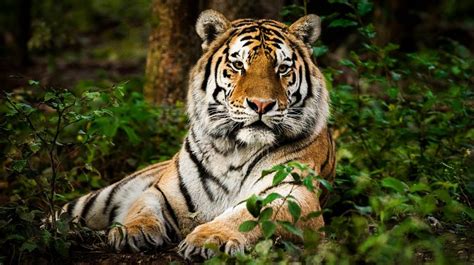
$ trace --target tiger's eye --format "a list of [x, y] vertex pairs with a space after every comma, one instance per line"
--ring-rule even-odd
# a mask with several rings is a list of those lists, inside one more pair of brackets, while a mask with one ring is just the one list
[[284, 74], [285, 73], [289, 70], [289, 66], [285, 65], [281, 64], [283, 65], [281, 65], [278, 67], [278, 71], [280, 74]]
[[243, 69], [244, 65], [243, 62], [239, 61], [236, 61], [232, 63], [233, 67], [238, 70], [239, 70]]

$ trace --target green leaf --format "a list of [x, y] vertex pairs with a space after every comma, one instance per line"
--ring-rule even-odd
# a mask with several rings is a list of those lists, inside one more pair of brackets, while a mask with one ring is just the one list
[[317, 178], [317, 179], [328, 191], [332, 192], [334, 191], [332, 185], [326, 180], [321, 178]]
[[258, 217], [260, 213], [262, 206], [262, 199], [254, 194], [249, 198], [247, 199], [246, 206], [247, 210], [251, 213], [253, 217]]
[[17, 103], [16, 105], [24, 114], [28, 115], [34, 112], [35, 110], [32, 106], [26, 103]]
[[411, 186], [410, 187], [409, 191], [413, 193], [414, 192], [424, 191], [428, 192], [432, 190], [431, 189], [427, 184], [423, 183], [419, 182], [421, 183], [416, 183]]
[[13, 162], [12, 169], [17, 172], [22, 172], [25, 167], [27, 164], [27, 160], [16, 160]]
[[35, 141], [31, 141], [33, 142], [30, 142], [28, 146], [29, 146], [29, 147], [32, 152], [33, 153], [37, 153], [41, 148], [41, 142]]
[[286, 203], [288, 203], [288, 209], [293, 218], [293, 222], [296, 223], [299, 219], [301, 215], [301, 209], [298, 203], [294, 201], [290, 200]]
[[262, 178], [276, 171], [277, 170], [271, 169], [267, 170], [263, 170], [261, 174], [261, 176]]
[[32, 86], [38, 86], [40, 84], [39, 81], [33, 80], [28, 80], [28, 84]]
[[69, 253], [69, 249], [71, 244], [72, 243], [61, 240], [55, 240], [54, 243], [55, 249], [61, 256], [66, 257], [67, 257]]
[[255, 245], [255, 251], [258, 255], [263, 256], [267, 256], [271, 248], [272, 248], [273, 242], [271, 239], [267, 239], [269, 240], [265, 240], [261, 241]]
[[267, 208], [266, 208], [260, 213], [259, 220], [264, 221], [264, 220], [268, 220], [272, 217], [273, 211], [273, 209], [269, 207]]
[[87, 99], [91, 100], [95, 100], [99, 98], [101, 94], [99, 93], [101, 92], [84, 92], [82, 96], [86, 98]]
[[336, 3], [349, 5], [349, 1], [347, 0], [328, 0], [329, 3]]
[[258, 222], [253, 220], [246, 220], [248, 221], [244, 221], [239, 227], [239, 231], [242, 232], [248, 232], [252, 230], [257, 226]]
[[332, 28], [341, 27], [348, 27], [357, 26], [358, 23], [354, 21], [346, 19], [336, 19], [331, 22], [328, 27]]
[[323, 211], [313, 211], [311, 212], [302, 218], [302, 220], [306, 221], [317, 217], [321, 216], [322, 212]]
[[303, 180], [303, 184], [309, 191], [314, 192], [314, 190], [313, 177], [307, 176], [309, 177], [304, 178]]
[[300, 183], [301, 179], [300, 175], [298, 173], [294, 172], [292, 172], [291, 175], [293, 178], [293, 179], [296, 183]]
[[289, 232], [301, 238], [303, 238], [303, 234], [301, 230], [301, 229], [298, 228], [291, 223], [287, 221], [277, 221], [279, 225]]
[[354, 207], [358, 210], [360, 214], [366, 215], [370, 215], [372, 212], [372, 207], [370, 206], [362, 206], [354, 205]]
[[273, 178], [272, 185], [274, 186], [279, 184], [288, 176], [290, 172], [289, 172], [285, 170], [279, 170], [275, 175]]
[[319, 57], [327, 53], [329, 49], [328, 48], [327, 46], [321, 45], [323, 46], [312, 47], [313, 54], [315, 57]]
[[287, 162], [287, 166], [292, 168], [296, 168], [302, 171], [305, 171], [309, 169], [308, 165], [301, 163], [297, 161], [292, 161], [288, 163]]
[[26, 251], [31, 253], [34, 250], [38, 248], [38, 245], [35, 243], [30, 241], [26, 241], [25, 243], [24, 241], [20, 248], [20, 251]]
[[392, 177], [387, 177], [383, 179], [381, 183], [383, 187], [390, 188], [400, 193], [402, 193], [409, 188], [408, 187], [406, 184], [399, 180]]
[[263, 199], [263, 201], [262, 205], [265, 206], [271, 203], [275, 200], [281, 198], [283, 198], [283, 196], [277, 193], [272, 193], [268, 195]]
[[303, 239], [305, 250], [311, 250], [309, 249], [316, 250], [317, 247], [321, 238], [320, 233], [311, 229], [304, 229], [303, 234], [304, 241]]
[[363, 16], [369, 13], [373, 8], [373, 3], [372, 3], [368, 0], [359, 0], [357, 4], [357, 11], [358, 15]]
[[45, 100], [43, 101], [48, 101], [52, 99], [55, 99], [56, 97], [55, 93], [51, 92], [46, 92], [43, 99]]
[[351, 67], [349, 68], [355, 69], [356, 66], [355, 66], [354, 62], [350, 61], [352, 60], [345, 59], [343, 59], [339, 61], [340, 64], [344, 66]]
[[266, 239], [270, 238], [275, 232], [276, 230], [276, 224], [272, 221], [266, 220], [261, 223], [261, 226], [263, 235], [265, 238]]

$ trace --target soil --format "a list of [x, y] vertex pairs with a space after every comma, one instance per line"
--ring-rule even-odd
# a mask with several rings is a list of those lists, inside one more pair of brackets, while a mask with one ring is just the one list
[[73, 251], [69, 261], [72, 264], [80, 265], [99, 264], [109, 265], [128, 264], [168, 264], [172, 263], [183, 264], [194, 264], [190, 261], [186, 261], [177, 254], [176, 246], [171, 246], [167, 248], [159, 250], [137, 253], [116, 253], [109, 251]]

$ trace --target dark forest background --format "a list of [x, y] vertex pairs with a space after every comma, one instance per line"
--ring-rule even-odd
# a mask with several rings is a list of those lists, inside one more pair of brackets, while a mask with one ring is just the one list
[[337, 178], [332, 187], [325, 211], [327, 240], [321, 241], [310, 232], [300, 230], [304, 245], [296, 245], [280, 241], [270, 235], [254, 249], [236, 259], [221, 255], [208, 262], [300, 262], [333, 264], [474, 263], [473, 208], [474, 73], [474, 1], [447, 0], [427, 1], [313, 0], [303, 1], [275, 0], [232, 1], [216, 0], [185, 1], [175, 0], [2, 0], [0, 6], [0, 264], [105, 261], [152, 262], [158, 259], [182, 261], [171, 250], [150, 252], [145, 255], [115, 255], [106, 250], [103, 237], [73, 224], [65, 217], [52, 228], [40, 228], [42, 219], [65, 202], [89, 191], [103, 187], [146, 165], [170, 158], [179, 148], [186, 131], [184, 108], [188, 70], [201, 55], [200, 42], [194, 31], [194, 23], [200, 12], [209, 8], [217, 9], [231, 19], [247, 17], [271, 18], [290, 23], [305, 14], [313, 13], [322, 17], [322, 35], [312, 48], [314, 58], [327, 79], [332, 101], [331, 127], [337, 142]]

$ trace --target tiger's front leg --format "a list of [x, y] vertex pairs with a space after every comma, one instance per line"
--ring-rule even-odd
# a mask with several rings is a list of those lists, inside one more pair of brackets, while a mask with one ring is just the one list
[[169, 204], [162, 190], [155, 184], [145, 191], [131, 206], [126, 216], [122, 225], [118, 225], [109, 230], [108, 237], [108, 244], [117, 251], [120, 251], [127, 247], [134, 252], [149, 248], [155, 248], [178, 239], [181, 237], [177, 224], [176, 218], [169, 210]]
[[[207, 259], [214, 254], [212, 250], [205, 248], [205, 245], [210, 244], [217, 245], [220, 249], [228, 254], [233, 255], [238, 252], [243, 252], [245, 248], [254, 244], [258, 239], [262, 237], [262, 233], [260, 229], [256, 228], [249, 232], [239, 232], [238, 228], [243, 221], [256, 219], [247, 211], [244, 202], [234, 207], [230, 208], [210, 222], [198, 226], [179, 244], [179, 251], [182, 256], [189, 259], [193, 256], [199, 255]], [[286, 184], [267, 191], [266, 195], [274, 191], [283, 195], [290, 193], [298, 202], [302, 210], [302, 216], [306, 215], [313, 211], [321, 211], [319, 201], [314, 194], [308, 191], [305, 187], [297, 186], [293, 186], [293, 184]], [[274, 210], [274, 214], [273, 218], [277, 220], [292, 221], [292, 217], [284, 204], [280, 211], [275, 210], [285, 203], [282, 198], [274, 201], [271, 205]], [[322, 216], [305, 221], [298, 221], [297, 226], [301, 228], [309, 227], [315, 230], [325, 225]], [[295, 237], [281, 229], [277, 229], [276, 235], [285, 238], [297, 239]]]

